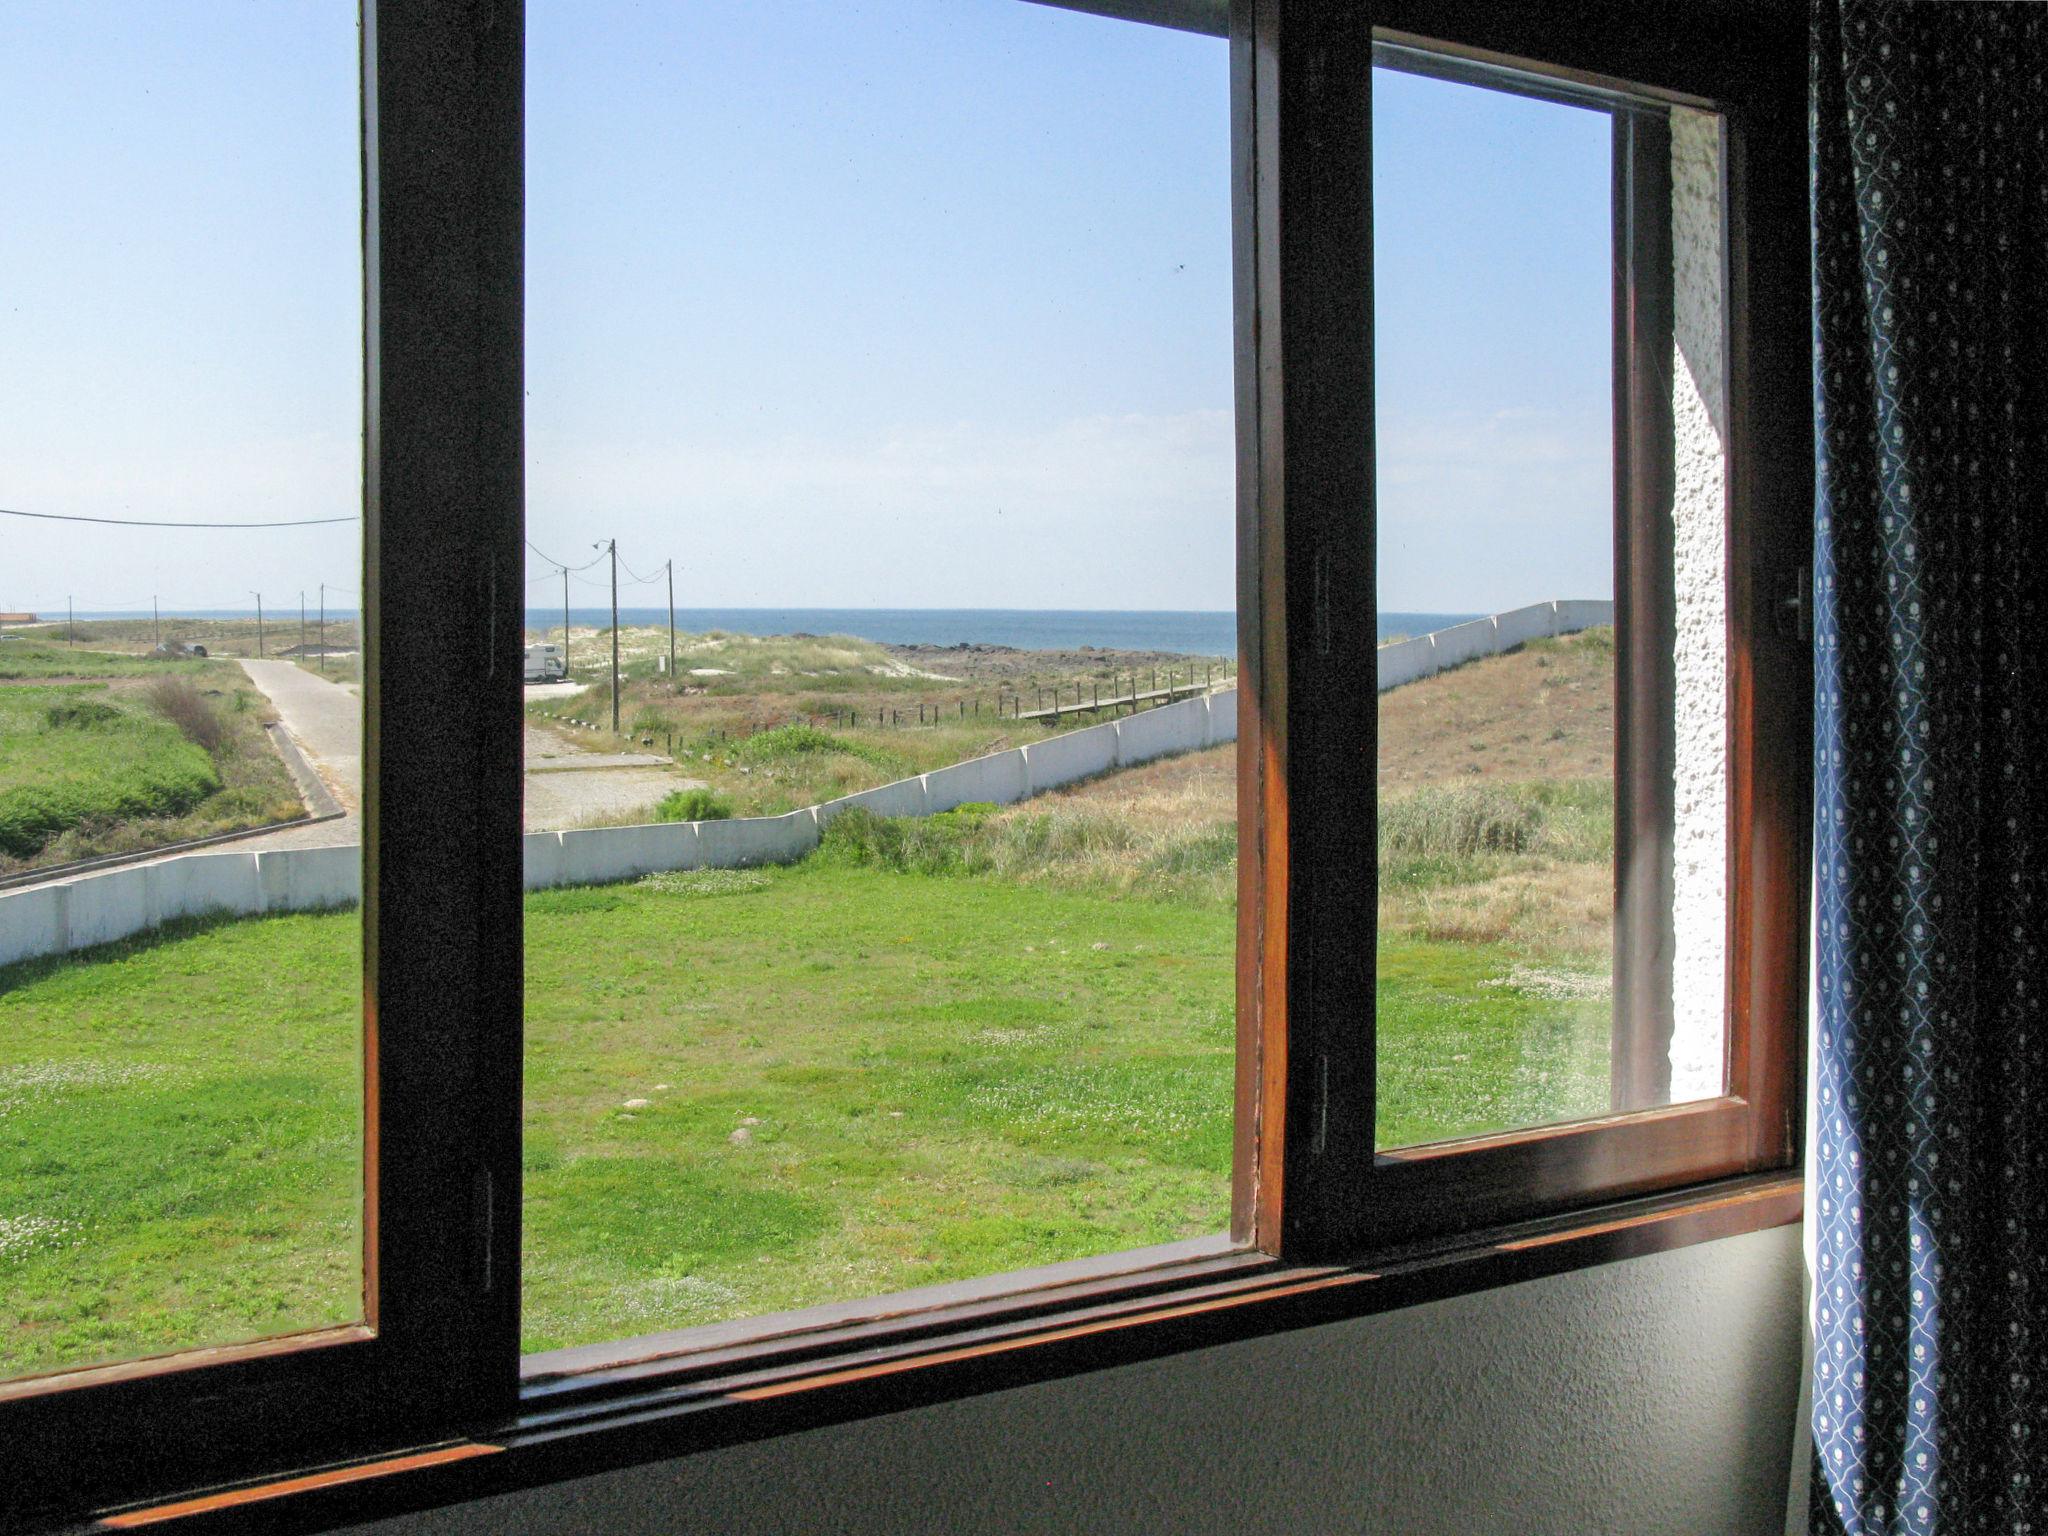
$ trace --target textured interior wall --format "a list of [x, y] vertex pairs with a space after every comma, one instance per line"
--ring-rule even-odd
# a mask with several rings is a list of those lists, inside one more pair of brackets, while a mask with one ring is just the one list
[[1725, 339], [1721, 121], [1715, 114], [1671, 109], [1674, 324], [1673, 416], [1675, 432], [1676, 676], [1677, 686], [1673, 945], [1673, 1101], [1717, 1095], [1723, 1088], [1727, 823]]
[[1240, 1344], [564, 1484], [363, 1528], [387, 1536], [449, 1533], [862, 1532], [866, 1533], [1153, 1532], [1399, 1533], [1403, 1536], [1775, 1533], [1782, 1530], [1799, 1370], [1800, 1231], [1783, 1228], [1340, 1325]]

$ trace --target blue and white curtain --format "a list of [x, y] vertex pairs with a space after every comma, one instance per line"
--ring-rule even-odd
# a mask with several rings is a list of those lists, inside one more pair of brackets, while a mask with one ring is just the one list
[[1812, 209], [1819, 451], [1816, 544], [1817, 1017], [1814, 1476], [1813, 1533], [2048, 1532], [2048, 1016], [2048, 516], [2048, 5], [1891, 0], [1815, 0], [1812, 33]]

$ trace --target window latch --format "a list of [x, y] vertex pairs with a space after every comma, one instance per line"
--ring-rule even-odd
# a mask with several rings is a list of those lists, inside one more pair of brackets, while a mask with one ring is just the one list
[[477, 590], [480, 608], [484, 616], [481, 659], [483, 675], [488, 679], [494, 677], [498, 649], [495, 641], [497, 588], [495, 563], [487, 558], [477, 573]]
[[487, 1293], [492, 1290], [494, 1281], [493, 1262], [495, 1242], [494, 1219], [495, 1211], [493, 1174], [488, 1167], [477, 1169], [473, 1189], [475, 1209], [475, 1226], [478, 1245], [478, 1288]]
[[1810, 604], [1811, 568], [1802, 564], [1787, 573], [1782, 594], [1774, 605], [1779, 637], [1804, 642], [1811, 639], [1811, 611]]

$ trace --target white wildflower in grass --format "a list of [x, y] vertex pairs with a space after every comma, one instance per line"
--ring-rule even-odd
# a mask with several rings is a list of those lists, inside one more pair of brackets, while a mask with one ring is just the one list
[[968, 1097], [973, 1107], [1017, 1125], [1076, 1132], [1106, 1132], [1131, 1137], [1187, 1134], [1198, 1130], [1209, 1117], [1209, 1084], [1184, 1069], [1162, 1067], [1148, 1071], [1147, 1080], [1121, 1073], [1101, 1074], [1071, 1067], [1055, 1067], [980, 1088]]
[[724, 1316], [739, 1299], [738, 1292], [724, 1285], [695, 1275], [661, 1275], [617, 1289], [612, 1296], [616, 1308], [623, 1316], [677, 1325], [713, 1315]]
[[1483, 981], [1482, 985], [1493, 987], [1508, 987], [1529, 996], [1559, 1001], [1605, 998], [1611, 994], [1611, 975], [1606, 972], [1581, 972], [1558, 968], [1545, 968], [1515, 965], [1506, 976]]
[[122, 1087], [166, 1075], [172, 1070], [165, 1065], [144, 1063], [115, 1064], [85, 1059], [30, 1063], [0, 1068], [0, 1119], [12, 1111], [40, 1102], [50, 1102], [81, 1093]]
[[975, 1037], [978, 1042], [993, 1046], [1006, 1047], [1030, 1044], [1045, 1044], [1051, 1042], [1058, 1032], [1050, 1024], [1024, 1027], [990, 1027], [979, 1031]]
[[765, 888], [771, 884], [771, 877], [763, 871], [739, 869], [708, 869], [689, 871], [664, 871], [642, 877], [637, 883], [641, 888], [675, 896], [696, 897], [731, 895]]
[[24, 1258], [35, 1252], [70, 1246], [78, 1234], [77, 1224], [36, 1216], [0, 1217], [0, 1261]]

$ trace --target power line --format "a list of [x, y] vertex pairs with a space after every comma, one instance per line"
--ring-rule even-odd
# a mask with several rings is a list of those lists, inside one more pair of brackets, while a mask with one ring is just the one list
[[591, 561], [582, 566], [572, 567], [547, 555], [529, 540], [525, 540], [526, 547], [548, 564], [555, 566], [558, 571], [568, 571], [572, 573], [589, 569], [607, 557], [601, 553]]
[[153, 520], [111, 518], [69, 514], [52, 514], [0, 508], [0, 514], [31, 519], [134, 527], [212, 529], [259, 529], [313, 526], [357, 522], [359, 515], [299, 520], [248, 522]]
[[658, 573], [654, 576], [646, 577], [640, 576], [622, 559], [620, 563], [630, 579], [637, 584], [652, 584], [665, 578], [663, 573]]

